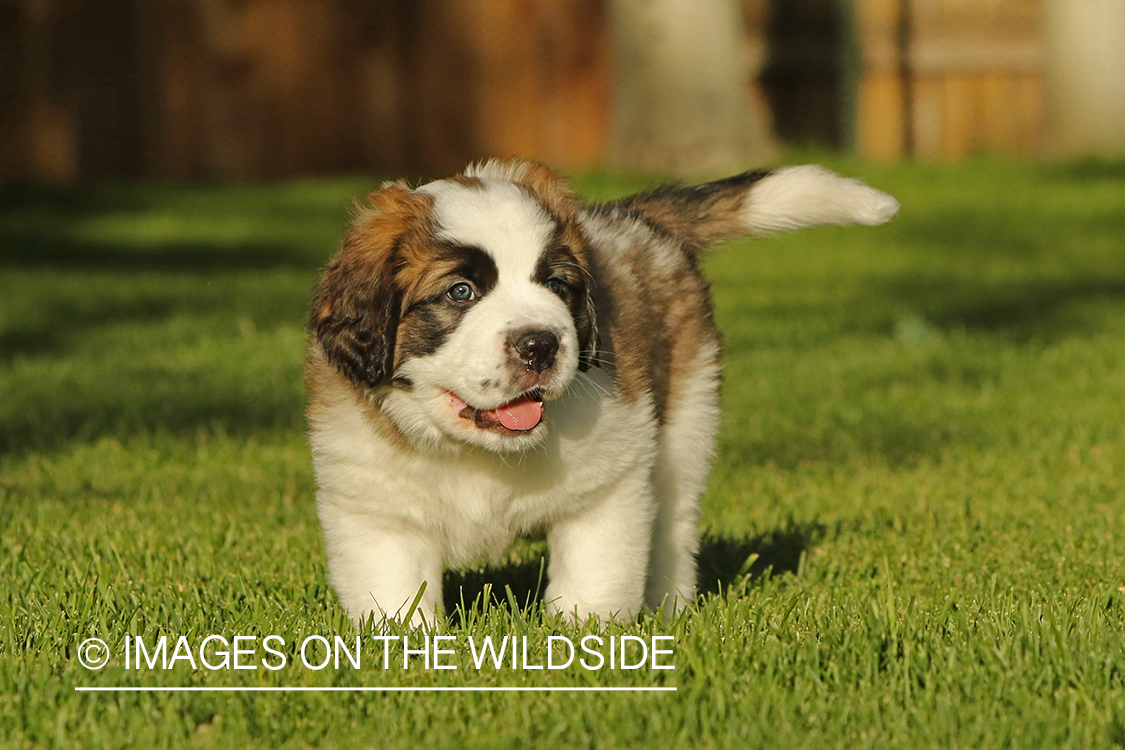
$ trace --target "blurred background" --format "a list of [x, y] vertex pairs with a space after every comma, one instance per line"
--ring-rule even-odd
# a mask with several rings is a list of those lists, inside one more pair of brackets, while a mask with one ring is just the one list
[[97, 178], [238, 179], [363, 172], [413, 175], [451, 172], [480, 157], [518, 155], [541, 159], [568, 170], [609, 167], [640, 172], [700, 174], [770, 163], [787, 144], [846, 150], [874, 159], [956, 159], [981, 152], [1031, 156], [1125, 155], [1125, 0], [418, 0], [0, 0], [0, 178], [65, 183]]

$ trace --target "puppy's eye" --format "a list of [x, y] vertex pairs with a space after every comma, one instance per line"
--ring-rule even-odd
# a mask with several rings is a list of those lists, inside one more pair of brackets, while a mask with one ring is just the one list
[[460, 303], [471, 301], [476, 297], [475, 293], [471, 285], [465, 282], [460, 282], [448, 288], [446, 295], [450, 300]]
[[550, 291], [556, 294], [561, 294], [567, 290], [566, 283], [561, 279], [557, 277], [552, 277], [547, 280], [545, 284]]

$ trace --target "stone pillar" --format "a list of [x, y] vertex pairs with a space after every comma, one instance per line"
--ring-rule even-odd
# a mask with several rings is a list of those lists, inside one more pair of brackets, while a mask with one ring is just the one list
[[614, 120], [610, 161], [616, 168], [639, 172], [672, 174], [685, 177], [712, 176], [769, 163], [778, 153], [762, 104], [749, 98], [751, 76], [740, 7], [736, 0], [610, 0], [610, 24], [614, 61]]
[[1125, 156], [1125, 0], [1045, 0], [1044, 28], [1046, 60], [1046, 146], [1049, 154], [1061, 157], [1094, 155], [1101, 156]]

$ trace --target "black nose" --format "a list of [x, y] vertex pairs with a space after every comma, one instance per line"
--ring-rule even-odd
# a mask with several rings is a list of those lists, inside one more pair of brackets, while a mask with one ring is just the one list
[[541, 372], [553, 366], [559, 346], [558, 337], [553, 332], [545, 330], [526, 330], [516, 334], [512, 345], [521, 362], [525, 364], [527, 369]]

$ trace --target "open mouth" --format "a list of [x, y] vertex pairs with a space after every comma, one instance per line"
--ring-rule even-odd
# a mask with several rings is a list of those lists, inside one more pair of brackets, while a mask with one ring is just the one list
[[460, 418], [471, 420], [481, 429], [500, 427], [512, 432], [525, 432], [534, 429], [542, 420], [543, 397], [540, 389], [534, 389], [509, 402], [493, 409], [483, 410], [472, 407], [454, 393], [447, 391], [446, 395], [451, 407]]

